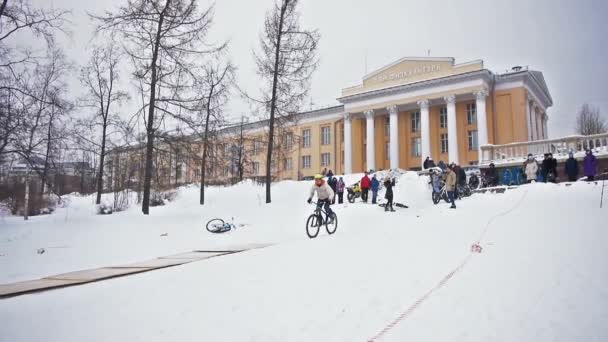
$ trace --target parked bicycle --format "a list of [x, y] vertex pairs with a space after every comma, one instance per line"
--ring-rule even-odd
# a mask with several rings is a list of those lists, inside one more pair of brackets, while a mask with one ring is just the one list
[[306, 231], [309, 238], [315, 238], [318, 234], [322, 225], [325, 225], [326, 230], [329, 235], [333, 234], [337, 229], [338, 224], [338, 220], [337, 216], [334, 211], [332, 218], [315, 202], [311, 202], [316, 207], [313, 213], [308, 218], [306, 222]]
[[[222, 233], [227, 232], [233, 229], [237, 230], [236, 229], [236, 225], [233, 223], [224, 221], [223, 219], [219, 218], [216, 218], [209, 220], [206, 225], [206, 228], [209, 232], [214, 233]], [[234, 221], [234, 218], [232, 218], [232, 221]]]

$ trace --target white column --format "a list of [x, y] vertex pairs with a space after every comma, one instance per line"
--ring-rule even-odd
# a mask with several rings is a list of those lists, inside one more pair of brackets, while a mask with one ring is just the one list
[[449, 162], [459, 164], [458, 141], [457, 123], [456, 116], [456, 101], [454, 95], [450, 95], [443, 98], [446, 102], [447, 106], [447, 112], [448, 134], [448, 150]]
[[544, 121], [543, 120], [544, 124], [545, 139], [549, 139], [548, 130], [548, 115], [545, 113], [543, 113]]
[[375, 141], [374, 118], [374, 110], [369, 110], [364, 112], [364, 114], [367, 120], [366, 129], [366, 156], [367, 170], [375, 170]]
[[352, 135], [351, 130], [352, 118], [350, 113], [344, 113], [344, 172], [346, 174], [352, 174]]
[[479, 154], [478, 160], [480, 163], [482, 159], [481, 146], [488, 145], [487, 117], [486, 110], [486, 101], [487, 91], [483, 90], [476, 93], [476, 108], [477, 118], [478, 140], [478, 156]]
[[537, 127], [537, 121], [536, 112], [534, 104], [533, 104], [529, 107], [531, 107], [531, 112], [530, 117], [531, 115], [532, 135], [532, 139], [533, 141], [538, 140]]
[[396, 105], [386, 107], [389, 113], [390, 137], [389, 136], [390, 156], [390, 168], [395, 169], [399, 168], [399, 151], [398, 128], [398, 110]]
[[430, 130], [429, 104], [429, 100], [425, 99], [417, 102], [420, 107], [421, 129], [421, 163], [424, 163], [425, 158], [431, 156]]
[[529, 99], [526, 103], [526, 116], [528, 135], [527, 139], [530, 141], [534, 140], [533, 139], [532, 122], [532, 117], [531, 112], [532, 114], [531, 108], [532, 104], [530, 100]]

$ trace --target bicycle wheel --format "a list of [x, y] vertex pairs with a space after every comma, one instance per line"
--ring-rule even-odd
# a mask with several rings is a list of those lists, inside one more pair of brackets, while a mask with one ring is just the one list
[[433, 191], [432, 194], [432, 200], [434, 204], [438, 204], [441, 200], [441, 196], [440, 193]]
[[332, 234], [337, 230], [338, 222], [337, 214], [333, 213], [333, 220], [331, 223], [327, 222], [325, 224], [327, 233], [331, 235]]
[[207, 230], [212, 233], [220, 233], [224, 231], [225, 231], [224, 226], [224, 220], [223, 220], [219, 218], [215, 218], [207, 222], [206, 227]]
[[355, 201], [356, 195], [354, 193], [350, 193], [350, 191], [347, 196], [347, 199], [349, 203], [354, 203]]
[[306, 224], [306, 231], [309, 238], [315, 238], [318, 234], [322, 223], [322, 219], [319, 215], [313, 214], [311, 214], [308, 218]]
[[449, 203], [451, 203], [449, 198], [448, 193], [447, 191], [443, 191], [441, 194], [442, 199], [446, 202]]

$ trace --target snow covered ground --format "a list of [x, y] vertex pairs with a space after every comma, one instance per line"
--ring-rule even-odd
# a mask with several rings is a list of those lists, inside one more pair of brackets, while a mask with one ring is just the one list
[[[381, 207], [359, 203], [336, 205], [339, 223], [337, 234], [308, 240], [304, 228], [305, 218], [314, 208], [305, 203], [311, 182], [284, 182], [274, 185], [272, 205], [263, 204], [264, 188], [250, 183], [208, 190], [208, 205], [198, 206], [198, 188], [181, 188], [178, 199], [164, 207], [154, 208], [149, 218], [140, 214], [138, 208], [107, 216], [95, 216], [91, 198], [72, 198], [70, 205], [51, 216], [33, 218], [29, 223], [13, 217], [0, 218], [0, 283], [31, 279], [58, 273], [135, 261], [191, 250], [245, 243], [268, 242], [277, 244], [263, 249], [205, 260], [177, 267], [75, 287], [0, 300], [0, 341], [365, 341], [378, 334], [466, 260], [465, 265], [378, 340], [387, 341], [608, 341], [608, 292], [603, 285], [608, 277], [608, 204], [599, 209], [601, 184], [576, 183], [572, 185], [534, 184], [498, 194], [478, 194], [457, 203], [458, 210], [450, 210], [445, 202], [433, 206], [425, 179], [406, 172], [395, 190], [396, 200], [411, 207], [386, 214]], [[245, 227], [220, 236], [205, 232], [204, 223], [212, 217], [235, 218], [235, 223], [247, 223]], [[471, 244], [479, 241], [483, 252], [470, 254]], [[46, 254], [36, 254], [37, 248], [46, 248]]]

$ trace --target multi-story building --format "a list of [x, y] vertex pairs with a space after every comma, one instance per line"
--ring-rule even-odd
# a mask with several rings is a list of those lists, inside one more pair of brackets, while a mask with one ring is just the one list
[[[274, 179], [303, 179], [327, 169], [337, 174], [394, 168], [419, 170], [426, 156], [432, 157], [435, 161], [453, 162], [463, 165], [477, 164], [480, 159], [480, 146], [547, 139], [547, 109], [554, 104], [541, 72], [518, 67], [500, 74], [485, 69], [481, 60], [456, 65], [453, 58], [428, 58], [404, 58], [364, 76], [361, 84], [343, 89], [337, 106], [295, 114], [292, 121], [280, 128], [274, 139], [276, 150], [271, 165]], [[222, 129], [213, 149], [215, 163], [208, 172], [212, 182], [231, 180], [242, 166], [244, 178], [257, 178], [265, 175], [267, 139], [267, 121], [259, 121]], [[192, 160], [184, 174], [185, 182], [196, 182], [200, 173]], [[240, 157], [235, 164], [236, 153]]]

